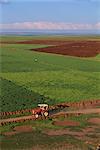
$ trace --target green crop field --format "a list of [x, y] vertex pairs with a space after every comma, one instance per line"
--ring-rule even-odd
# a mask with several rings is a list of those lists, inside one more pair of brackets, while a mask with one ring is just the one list
[[[1, 43], [0, 53], [1, 57], [0, 62], [0, 83], [1, 87], [0, 94], [1, 102], [0, 104], [1, 112], [13, 111], [32, 108], [37, 107], [37, 104], [42, 103], [46, 103], [50, 105], [57, 104], [63, 102], [74, 102], [90, 100], [100, 99], [100, 54], [92, 58], [86, 58], [66, 56], [33, 51], [30, 50], [38, 48], [47, 47], [51, 45], [33, 44], [7, 44]], [[61, 133], [65, 130], [69, 130], [74, 133], [78, 133], [83, 132], [87, 128], [93, 125], [88, 122], [89, 118], [100, 117], [96, 114], [88, 114], [86, 115], [81, 115], [77, 117], [71, 116], [68, 118], [62, 117], [53, 119], [49, 118], [46, 120], [35, 120], [37, 121], [29, 120], [24, 122], [20, 122], [8, 124], [4, 126], [0, 126], [1, 150], [22, 149], [26, 149], [33, 150], [31, 149], [45, 150], [49, 149], [56, 150], [65, 150], [66, 148], [78, 150], [78, 149], [87, 150], [92, 149], [93, 144], [87, 144], [85, 138], [89, 138], [88, 134], [82, 137], [82, 141], [79, 136], [69, 134], [63, 135], [63, 134], [49, 136], [46, 132], [52, 132], [57, 131]], [[56, 39], [63, 40], [99, 40], [99, 37], [79, 37], [49, 36], [51, 37], [45, 36], [3, 36], [1, 41], [22, 41], [35, 39], [56, 40]], [[75, 121], [80, 124], [74, 127], [72, 126], [60, 126], [53, 123], [56, 121], [67, 121], [68, 119], [71, 121]], [[13, 128], [19, 126], [32, 126], [32, 131], [25, 132], [27, 131], [16, 132]], [[99, 138], [99, 136], [95, 134], [99, 133], [99, 126], [93, 131], [93, 140], [95, 145], [97, 145]], [[16, 117], [16, 114], [11, 116], [5, 116], [3, 118]], [[68, 111], [74, 108], [66, 108], [63, 110]], [[13, 135], [9, 135], [9, 133], [15, 132], [17, 133]], [[26, 113], [21, 115], [31, 115]], [[7, 132], [9, 136], [6, 136]]]
[[[66, 56], [59, 55], [53, 54], [42, 53], [31, 51], [29, 49], [35, 48], [46, 47], [50, 45], [28, 44], [2, 44], [1, 48], [1, 71], [0, 75], [1, 81], [1, 105], [2, 111], [12, 111], [29, 108], [35, 107], [39, 103], [47, 103], [51, 105], [58, 103], [65, 102], [75, 102], [83, 100], [100, 99], [100, 60], [99, 54], [97, 57], [88, 59], [89, 58], [82, 58]], [[23, 40], [24, 37], [17, 38], [18, 41]], [[7, 37], [3, 37], [3, 40], [8, 40]], [[28, 39], [33, 37], [25, 37], [26, 41]], [[16, 37], [14, 37], [13, 36], [13, 40], [16, 40]], [[36, 37], [39, 38], [41, 37]]]

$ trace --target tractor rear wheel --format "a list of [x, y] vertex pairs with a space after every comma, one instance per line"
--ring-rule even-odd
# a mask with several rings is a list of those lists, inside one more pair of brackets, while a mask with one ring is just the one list
[[44, 112], [44, 116], [47, 117], [48, 116], [48, 112]]

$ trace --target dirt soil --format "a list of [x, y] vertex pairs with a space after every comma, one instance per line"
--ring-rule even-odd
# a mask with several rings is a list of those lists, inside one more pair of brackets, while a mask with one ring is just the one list
[[55, 121], [54, 120], [53, 125], [60, 126], [79, 126], [81, 124], [78, 122], [68, 120], [66, 121]]
[[100, 118], [91, 118], [87, 121], [90, 123], [91, 123], [95, 124], [100, 125]]
[[25, 125], [21, 126], [17, 126], [13, 128], [14, 131], [21, 132], [31, 132], [33, 130], [31, 125]]
[[32, 126], [30, 125], [25, 125], [21, 126], [17, 126], [13, 128], [13, 131], [11, 131], [3, 133], [3, 135], [7, 136], [11, 136], [16, 134], [19, 133], [25, 132], [29, 132], [33, 131]]
[[69, 135], [81, 137], [85, 135], [84, 132], [78, 131], [80, 132], [72, 131], [68, 130], [70, 129], [62, 129], [58, 130], [49, 130], [42, 133], [44, 133], [50, 136], [54, 136], [54, 135], [56, 136], [59, 135], [57, 136], [62, 135]]
[[[100, 100], [86, 100], [88, 101], [74, 102], [75, 103], [69, 102], [70, 103], [66, 102], [68, 103], [64, 102], [66, 103], [60, 103], [56, 105], [50, 106], [49, 105], [49, 110], [55, 110], [59, 108], [65, 108], [66, 107], [79, 108], [77, 109], [81, 108], [79, 109], [83, 108], [81, 109], [86, 108], [84, 109], [89, 108], [87, 109], [94, 108], [100, 106]], [[15, 115], [16, 114], [17, 115], [22, 114], [26, 112], [32, 112], [32, 109], [26, 109], [22, 110], [18, 110], [14, 112], [0, 112], [0, 116], [2, 120], [3, 118], [1, 117], [6, 116]]]
[[94, 114], [92, 113], [96, 114], [100, 114], [100, 108], [90, 108], [86, 109], [83, 109], [70, 111], [63, 112], [65, 111], [59, 112], [57, 113], [52, 116], [54, 118], [59, 118], [60, 116], [67, 117], [65, 118], [72, 116], [78, 116], [82, 114]]
[[[100, 113], [100, 108], [91, 108], [93, 109], [90, 108], [88, 109], [83, 109], [76, 111], [78, 110], [73, 111], [63, 112], [61, 112], [51, 115], [52, 118], [57, 118], [61, 116], [67, 116], [65, 117], [73, 116], [77, 116], [81, 114], [87, 114], [98, 113], [96, 114]], [[34, 120], [35, 122], [35, 117], [31, 115], [29, 116], [25, 116], [13, 118], [3, 119], [0, 120], [0, 125], [5, 124], [11, 122], [9, 123], [14, 122], [24, 122], [26, 120]], [[41, 119], [40, 117], [39, 119]]]
[[16, 42], [2, 42], [2, 44], [36, 44], [51, 45], [51, 46], [44, 48], [31, 49], [31, 50], [41, 52], [51, 53], [65, 55], [73, 56], [82, 57], [94, 57], [98, 54], [100, 53], [100, 42], [98, 41], [86, 41], [88, 40], [80, 41], [73, 41], [75, 40], [70, 41], [54, 40], [37, 40], [33, 39], [35, 40]]
[[7, 132], [1, 133], [6, 136], [11, 136], [17, 134], [19, 132], [14, 131], [11, 131]]
[[91, 126], [87, 127], [81, 130], [85, 133], [94, 132], [97, 127], [98, 126]]
[[90, 138], [89, 135], [95, 135], [96, 134], [95, 131], [97, 128], [96, 126], [90, 126], [92, 127], [87, 127], [83, 129], [82, 129], [79, 131], [70, 131], [72, 130], [68, 128], [66, 129], [56, 129], [58, 130], [51, 129], [43, 131], [43, 133], [48, 135], [51, 136], [56, 136], [65, 135], [69, 135], [73, 136], [78, 139], [83, 140], [89, 139]]
[[82, 57], [94, 57], [98, 54], [100, 53], [100, 49], [99, 51], [100, 46], [100, 42], [96, 43], [98, 42], [91, 42], [87, 41], [83, 42], [75, 42], [77, 41], [70, 43], [67, 42], [66, 44], [63, 44], [55, 46], [51, 46], [46, 48], [42, 48], [32, 49], [30, 50], [41, 52], [51, 53], [65, 55], [73, 56]]

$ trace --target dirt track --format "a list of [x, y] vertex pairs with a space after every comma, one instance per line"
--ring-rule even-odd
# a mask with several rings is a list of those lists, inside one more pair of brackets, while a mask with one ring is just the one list
[[100, 113], [100, 108], [91, 108], [87, 109], [84, 109], [72, 111], [64, 112], [60, 112], [55, 115], [66, 114], [78, 114], [76, 113], [87, 114], [96, 113]]
[[[48, 117], [53, 118], [55, 118], [61, 116], [69, 117], [70, 116], [76, 116], [82, 114], [86, 114], [99, 113], [100, 115], [100, 108], [91, 108], [89, 109], [82, 109], [77, 111], [73, 111], [63, 112], [57, 113], [50, 116]], [[0, 125], [4, 125], [8, 123], [17, 122], [23, 122], [27, 120], [35, 120], [35, 117], [31, 115], [32, 116], [26, 116], [13, 118], [3, 119], [0, 120]], [[39, 119], [41, 119], [40, 117]]]
[[[61, 103], [51, 106], [49, 106], [49, 111], [51, 111], [56, 110], [60, 108], [60, 109], [63, 108], [70, 107], [79, 109], [80, 108], [88, 108], [93, 107], [91, 108], [98, 106], [100, 106], [100, 100], [98, 99], [96, 100], [90, 100], [78, 102], [72, 102], [74, 103], [70, 102]], [[0, 112], [0, 117], [2, 118], [6, 116], [17, 115], [21, 115], [25, 113], [31, 113], [33, 109], [26, 109], [22, 110], [17, 110], [13, 112]]]

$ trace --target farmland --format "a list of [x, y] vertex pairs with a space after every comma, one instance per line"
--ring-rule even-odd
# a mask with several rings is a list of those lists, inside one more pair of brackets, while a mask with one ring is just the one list
[[[65, 36], [1, 36], [1, 46], [0, 50], [1, 58], [1, 66], [0, 79], [1, 89], [0, 94], [1, 100], [0, 107], [2, 112], [14, 111], [26, 109], [31, 109], [36, 107], [38, 103], [46, 103], [50, 105], [55, 105], [61, 103], [74, 102], [74, 103], [83, 101], [96, 100], [100, 99], [100, 51], [99, 46], [95, 46], [100, 44], [99, 36], [82, 36], [69, 37]], [[11, 146], [6, 142], [12, 140], [12, 146], [17, 139], [18, 141], [19, 145], [15, 145], [12, 149], [31, 148], [36, 141], [40, 141], [39, 145], [47, 146], [47, 149], [51, 142], [52, 143], [51, 147], [52, 149], [54, 144], [60, 143], [59, 147], [63, 144], [67, 142], [69, 143], [69, 149], [72, 143], [77, 149], [80, 145], [84, 150], [84, 141], [80, 142], [78, 138], [77, 138], [72, 135], [61, 135], [57, 136], [53, 135], [50, 137], [47, 133], [47, 129], [57, 130], [62, 129], [63, 131], [66, 127], [58, 127], [52, 123], [57, 120], [51, 120], [39, 121], [37, 120], [35, 124], [34, 121], [28, 121], [25, 123], [14, 123], [11, 125], [6, 125], [5, 127], [1, 127], [1, 132], [12, 131], [13, 127], [24, 125], [32, 125], [32, 133], [24, 133], [16, 134], [12, 136], [8, 139], [3, 135], [1, 135], [3, 140], [2, 147], [4, 149], [11, 149]], [[85, 51], [85, 56], [80, 57], [80, 55], [74, 56], [69, 54], [71, 53], [62, 54], [63, 48], [63, 43], [66, 49], [71, 51], [69, 42], [73, 45], [77, 43], [81, 43], [86, 46], [84, 43], [90, 44], [88, 48], [90, 48], [89, 54], [96, 51], [95, 55], [90, 55], [86, 57], [86, 54], [88, 50], [81, 47], [75, 47], [75, 51]], [[75, 128], [75, 131], [80, 130], [86, 126], [92, 125], [87, 123], [85, 118], [89, 119], [94, 117], [99, 117], [99, 114], [92, 114], [94, 115], [80, 116], [78, 121], [83, 123], [79, 126]], [[77, 121], [77, 117], [68, 118], [71, 120]], [[27, 138], [29, 138], [29, 143], [25, 145], [23, 143], [27, 143]], [[57, 46], [60, 52], [56, 54]], [[63, 118], [61, 118], [57, 121], [66, 120]], [[87, 144], [85, 146], [86, 150], [88, 149]], [[18, 139], [23, 139], [22, 143]], [[95, 130], [100, 131], [97, 127]], [[43, 144], [45, 140], [47, 144]], [[61, 143], [58, 142], [62, 139]], [[73, 128], [71, 126], [71, 131]], [[49, 139], [46, 141], [47, 137]], [[53, 51], [52, 54], [50, 51]], [[70, 142], [67, 140], [70, 139]], [[41, 126], [41, 128], [38, 127]], [[36, 140], [30, 140], [34, 139]]]
[[[1, 67], [2, 72], [0, 73], [2, 88], [2, 93], [1, 95], [2, 99], [1, 108], [3, 108], [2, 111], [14, 111], [17, 107], [17, 109], [30, 108], [31, 104], [31, 108], [36, 106], [36, 104], [43, 102], [48, 102], [48, 104], [54, 104], [62, 102], [75, 102], [83, 100], [94, 99], [99, 99], [100, 95], [99, 90], [100, 92], [100, 69], [100, 65], [99, 56], [98, 56], [91, 58], [84, 58], [68, 56], [64, 56], [55, 54], [41, 53], [34, 51], [29, 50], [31, 49], [36, 50], [36, 48], [51, 47], [51, 45], [41, 44], [22, 44], [24, 43], [19, 44], [19, 40], [21, 40], [21, 43], [23, 38], [18, 38], [17, 36], [18, 43], [16, 44], [5, 44], [3, 43], [1, 47], [2, 69]], [[13, 102], [17, 103], [17, 104], [16, 108], [13, 107], [13, 103]], [[7, 37], [3, 37], [2, 42], [6, 41]], [[65, 41], [69, 38], [64, 37], [64, 41]], [[40, 97], [40, 101], [35, 97]], [[29, 37], [28, 36], [27, 39], [23, 39], [28, 41]], [[50, 41], [52, 42], [53, 40], [51, 37]], [[10, 101], [12, 102], [9, 104], [9, 100]], [[11, 105], [12, 105], [11, 108], [9, 105]], [[97, 60], [96, 58], [98, 58], [98, 62]], [[8, 107], [4, 107], [7, 106], [8, 105]], [[15, 39], [16, 41], [16, 36]], [[40, 41], [40, 36], [39, 39]], [[13, 40], [14, 42], [14, 37]], [[6, 83], [6, 88], [5, 86]], [[13, 93], [12, 91], [13, 88]]]
[[42, 120], [32, 121], [28, 121], [21, 123], [14, 123], [9, 125], [3, 126], [5, 127], [0, 127], [1, 132], [2, 130], [2, 136], [1, 134], [2, 139], [1, 148], [5, 150], [5, 149], [9, 150], [13, 148], [14, 149], [27, 149], [33, 150], [33, 148], [37, 150], [38, 149], [42, 150], [42, 149], [46, 150], [53, 149], [51, 150], [59, 149], [57, 150], [61, 149], [66, 150], [67, 148], [72, 149], [74, 148], [76, 150], [80, 149], [81, 150], [89, 150], [90, 148], [93, 150], [95, 149], [99, 141], [99, 133], [100, 131], [99, 126], [100, 122], [96, 122], [92, 123], [90, 121], [95, 119], [95, 120], [100, 116], [97, 114], [84, 114], [86, 115], [81, 115], [78, 117], [71, 117], [67, 118], [61, 117], [56, 119]]

